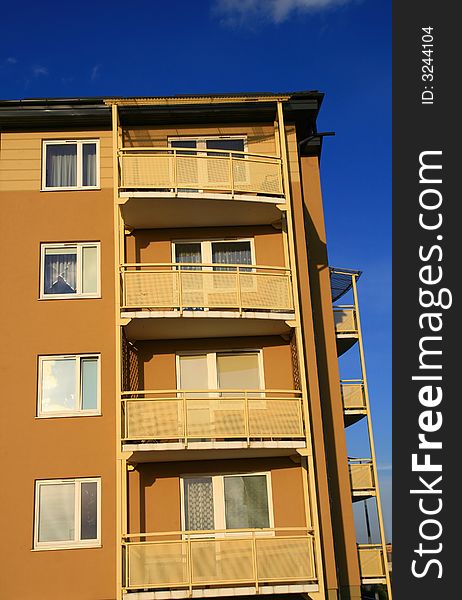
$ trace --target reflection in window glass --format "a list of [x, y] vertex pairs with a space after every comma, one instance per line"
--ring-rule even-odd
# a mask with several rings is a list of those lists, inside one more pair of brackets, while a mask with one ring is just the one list
[[250, 476], [224, 476], [225, 506], [226, 528], [229, 529], [252, 528], [267, 528], [270, 526], [268, 504], [267, 483], [267, 479], [265, 475], [254, 475]]
[[260, 388], [259, 365], [259, 355], [256, 353], [228, 353], [226, 354], [217, 354], [217, 363], [218, 385], [219, 389], [234, 389], [257, 390]]
[[91, 358], [81, 358], [81, 398], [82, 410], [96, 410], [98, 406], [98, 360], [95, 356]]
[[42, 361], [41, 394], [41, 412], [47, 413], [58, 412], [72, 411], [76, 409], [76, 362], [74, 357], [69, 359], [45, 360]]
[[82, 482], [81, 487], [81, 532], [80, 536], [82, 540], [89, 540], [97, 538], [97, 484], [94, 480], [93, 482]]
[[97, 266], [98, 262], [97, 258], [98, 254], [97, 246], [84, 246], [82, 249], [82, 292], [85, 294], [97, 294], [98, 272]]

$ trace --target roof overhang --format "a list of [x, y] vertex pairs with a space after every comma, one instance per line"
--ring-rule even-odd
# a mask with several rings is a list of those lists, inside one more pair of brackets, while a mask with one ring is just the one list
[[44, 130], [73, 129], [93, 127], [111, 128], [111, 105], [117, 104], [122, 125], [187, 124], [250, 123], [273, 122], [276, 116], [277, 103], [282, 102], [286, 121], [295, 123], [301, 136], [313, 130], [324, 94], [317, 91], [306, 92], [226, 94], [140, 98], [75, 98], [33, 99], [0, 101], [0, 129], [9, 131], [37, 129]]

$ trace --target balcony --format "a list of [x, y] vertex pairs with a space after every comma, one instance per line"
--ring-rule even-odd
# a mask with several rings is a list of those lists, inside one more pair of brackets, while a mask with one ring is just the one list
[[365, 585], [370, 584], [386, 584], [386, 573], [387, 565], [386, 563], [382, 545], [376, 544], [360, 544], [358, 547], [358, 553], [361, 579], [361, 583]]
[[301, 392], [292, 390], [181, 390], [124, 392], [122, 396], [123, 450], [136, 453], [136, 462], [147, 462], [190, 459], [199, 454], [201, 459], [208, 450], [213, 450], [213, 457], [217, 458], [216, 450], [222, 450], [227, 459], [245, 450], [245, 456], [277, 456], [294, 454], [294, 448], [302, 448], [306, 446]]
[[352, 425], [364, 417], [367, 413], [367, 409], [364, 385], [362, 380], [343, 380], [340, 382], [344, 416], [345, 427], [346, 426]]
[[125, 222], [135, 228], [155, 228], [267, 224], [281, 220], [280, 205], [285, 203], [283, 187], [281, 159], [273, 156], [253, 154], [244, 152], [220, 150], [194, 151], [189, 148], [124, 148], [119, 151], [119, 200]]
[[[235, 595], [253, 595], [259, 593], [306, 593], [319, 590], [314, 559], [314, 536], [311, 530], [296, 528], [284, 529], [258, 529], [142, 534], [126, 536], [124, 543], [124, 571], [126, 596], [148, 600], [164, 597], [171, 589], [177, 598], [188, 597]], [[145, 592], [133, 596], [130, 592]]]
[[373, 464], [371, 459], [348, 458], [350, 478], [353, 498], [353, 501], [363, 500], [375, 495], [375, 485]]
[[177, 263], [161, 264], [124, 264], [121, 269], [122, 289], [122, 316], [130, 320], [126, 328], [127, 339], [162, 339], [222, 337], [265, 335], [279, 335], [290, 332], [290, 325], [286, 322], [294, 319], [294, 311], [290, 271], [286, 268], [248, 265], [198, 264], [193, 266]]
[[357, 342], [359, 335], [355, 306], [334, 306], [334, 322], [337, 345], [337, 354], [340, 356], [353, 346]]

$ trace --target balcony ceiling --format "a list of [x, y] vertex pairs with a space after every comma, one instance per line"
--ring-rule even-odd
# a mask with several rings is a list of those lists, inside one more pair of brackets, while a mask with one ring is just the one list
[[185, 311], [182, 317], [174, 311], [143, 311], [136, 312], [124, 311], [121, 317], [131, 319], [124, 328], [127, 340], [172, 339], [213, 338], [230, 337], [242, 337], [268, 335], [280, 335], [289, 334], [291, 328], [287, 321], [293, 319], [294, 315], [290, 313], [255, 313], [245, 312], [241, 317], [237, 311], [219, 311], [207, 312], [193, 311], [189, 312]]
[[191, 193], [178, 197], [168, 193], [163, 195], [140, 192], [127, 193], [128, 199], [121, 207], [122, 215], [125, 223], [134, 229], [159, 228], [169, 228], [223, 226], [233, 226], [271, 224], [281, 222], [281, 212], [276, 205], [284, 201], [280, 198], [263, 201], [256, 195], [245, 200], [235, 199], [223, 194], [214, 196], [197, 193]]

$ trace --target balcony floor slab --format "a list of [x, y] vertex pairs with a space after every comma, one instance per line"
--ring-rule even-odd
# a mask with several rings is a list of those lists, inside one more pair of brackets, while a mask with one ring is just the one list
[[305, 441], [289, 442], [253, 442], [250, 447], [233, 445], [233, 442], [217, 443], [208, 443], [196, 442], [185, 448], [183, 444], [123, 444], [122, 450], [133, 454], [127, 460], [132, 463], [165, 462], [208, 460], [220, 460], [246, 458], [266, 458], [297, 455], [297, 449], [306, 447]]
[[119, 201], [124, 221], [127, 225], [136, 229], [219, 226], [238, 226], [268, 224], [280, 222], [282, 214], [279, 207], [285, 204], [284, 198], [278, 197], [266, 197], [250, 195], [238, 195], [189, 192], [181, 192], [177, 194], [170, 192], [163, 192], [137, 191], [135, 192], [121, 192]]
[[190, 597], [195, 598], [227, 597], [242, 596], [265, 595], [270, 595], [294, 593], [299, 594], [306, 594], [319, 591], [319, 586], [316, 584], [287, 584], [285, 585], [260, 585], [257, 592], [255, 587], [244, 586], [240, 587], [214, 588], [192, 589], [192, 597], [188, 590], [145, 591], [124, 591], [123, 596], [124, 600], [176, 600]]
[[122, 319], [130, 319], [124, 329], [128, 340], [171, 339], [232, 337], [241, 337], [267, 335], [279, 335], [288, 334], [291, 330], [291, 326], [287, 323], [294, 319], [294, 313], [245, 312], [241, 314], [237, 311], [184, 311], [182, 315], [177, 311], [136, 311], [124, 310], [121, 314]]

